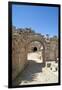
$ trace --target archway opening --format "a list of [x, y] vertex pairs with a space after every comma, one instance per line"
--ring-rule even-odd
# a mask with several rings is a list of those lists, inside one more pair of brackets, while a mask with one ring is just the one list
[[37, 47], [34, 47], [33, 50], [33, 52], [36, 52], [37, 51]]
[[43, 58], [44, 50], [44, 48], [42, 43], [38, 41], [33, 41], [29, 43], [28, 48], [27, 60], [31, 60], [39, 63], [43, 63], [44, 56]]

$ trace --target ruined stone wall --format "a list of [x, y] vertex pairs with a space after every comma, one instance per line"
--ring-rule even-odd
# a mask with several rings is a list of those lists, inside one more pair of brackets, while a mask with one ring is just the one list
[[50, 51], [50, 42], [49, 41], [45, 41], [47, 42], [45, 48], [46, 46], [45, 51], [45, 61], [50, 60], [50, 55], [49, 57]]
[[45, 53], [46, 51], [46, 56], [45, 56], [47, 61], [52, 61], [50, 60], [56, 61], [58, 57], [58, 39], [54, 39], [54, 37], [52, 38], [47, 42], [46, 46], [46, 50]]
[[20, 30], [14, 30], [16, 29], [12, 30], [12, 80], [14, 80], [19, 73], [22, 72], [23, 68], [24, 69], [28, 62], [27, 60], [27, 56], [29, 49], [29, 44], [33, 41], [39, 41], [43, 46], [42, 54], [43, 58], [43, 63], [45, 63], [47, 59], [48, 60], [56, 60], [58, 56], [58, 40], [52, 39], [47, 40], [44, 36], [40, 35], [35, 33], [30, 30], [25, 30], [27, 29], [23, 30], [22, 29]]
[[50, 40], [50, 60], [57, 60], [58, 56], [58, 40], [55, 40], [54, 38]]
[[12, 80], [14, 80], [19, 73], [23, 70], [27, 62], [27, 52], [26, 51], [24, 42], [22, 40], [21, 36], [17, 35], [13, 35], [12, 38]]

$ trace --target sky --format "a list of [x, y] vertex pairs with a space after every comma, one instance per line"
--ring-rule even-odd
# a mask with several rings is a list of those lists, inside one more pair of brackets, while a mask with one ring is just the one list
[[15, 26], [17, 27], [15, 28], [32, 28], [32, 31], [33, 29], [36, 33], [40, 33], [44, 35], [49, 34], [49, 36], [52, 36], [57, 35], [58, 37], [58, 7], [54, 7], [42, 6], [36, 6], [22, 5], [12, 5], [12, 25]]

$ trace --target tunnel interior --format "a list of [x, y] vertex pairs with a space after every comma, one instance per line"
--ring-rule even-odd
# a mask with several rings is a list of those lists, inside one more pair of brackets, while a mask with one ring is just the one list
[[34, 47], [33, 50], [33, 52], [36, 52], [37, 51], [37, 47]]

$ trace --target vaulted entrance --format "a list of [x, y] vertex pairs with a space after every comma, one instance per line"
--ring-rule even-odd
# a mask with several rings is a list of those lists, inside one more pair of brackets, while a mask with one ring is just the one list
[[32, 42], [28, 45], [28, 49], [27, 60], [32, 60], [38, 63], [43, 63], [43, 49], [44, 49], [42, 44], [38, 41], [34, 41]]
[[37, 47], [34, 47], [33, 50], [33, 52], [36, 52], [37, 51]]
[[[46, 43], [43, 37], [41, 37], [38, 35], [32, 35], [28, 37], [30, 38], [29, 39], [27, 45], [27, 55], [28, 59], [27, 57], [28, 61], [30, 59], [34, 60], [32, 59], [37, 60], [39, 61], [45, 65], [45, 50], [46, 46], [45, 48], [46, 44]], [[29, 58], [29, 56], [30, 56], [30, 57]]]

